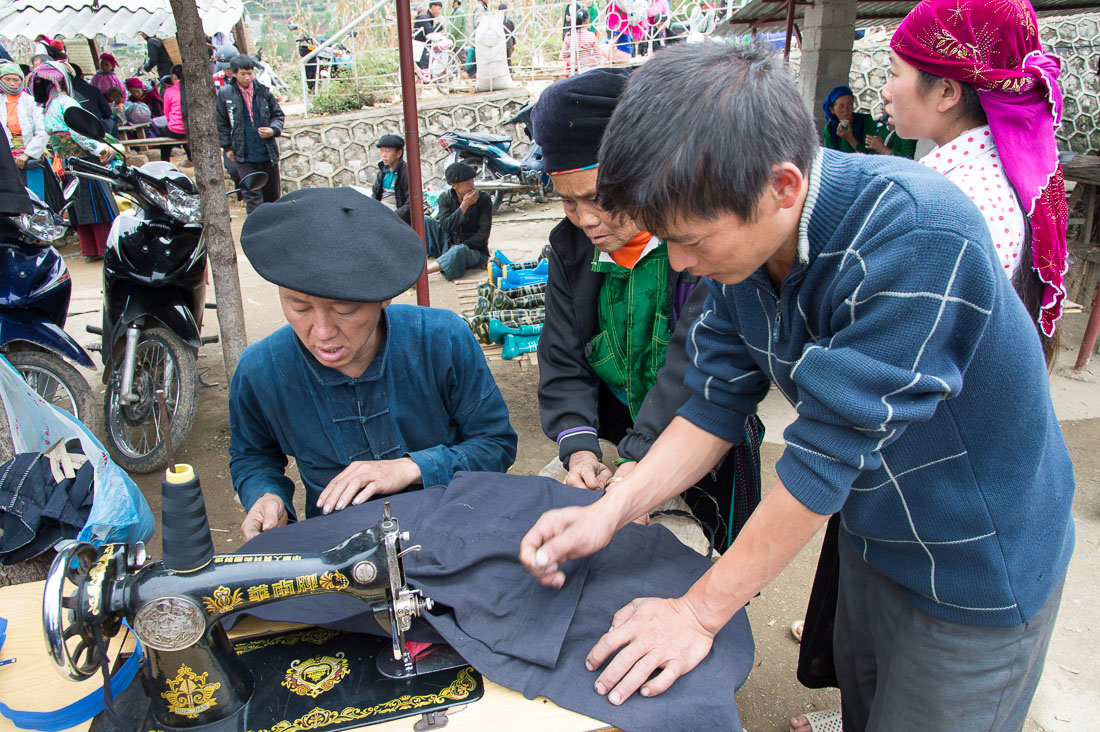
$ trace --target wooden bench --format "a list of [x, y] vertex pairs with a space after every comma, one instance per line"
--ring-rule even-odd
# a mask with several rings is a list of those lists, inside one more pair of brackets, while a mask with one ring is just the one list
[[169, 137], [154, 137], [152, 138], [140, 138], [119, 140], [117, 143], [125, 147], [158, 147], [165, 144], [180, 145], [184, 145], [187, 141]]

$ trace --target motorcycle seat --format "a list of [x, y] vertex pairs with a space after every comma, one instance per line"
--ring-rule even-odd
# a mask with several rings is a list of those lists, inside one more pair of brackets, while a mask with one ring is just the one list
[[458, 133], [458, 135], [467, 139], [490, 145], [498, 146], [503, 145], [506, 147], [512, 143], [512, 137], [485, 133], [465, 132]]

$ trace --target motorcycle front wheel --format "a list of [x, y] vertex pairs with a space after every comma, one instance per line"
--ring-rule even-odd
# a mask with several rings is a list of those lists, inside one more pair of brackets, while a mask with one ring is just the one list
[[121, 393], [121, 373], [116, 370], [109, 382], [104, 404], [107, 445], [114, 461], [129, 472], [148, 473], [167, 467], [168, 458], [163, 439], [164, 428], [156, 399], [156, 390], [164, 389], [173, 450], [178, 451], [190, 431], [196, 411], [197, 374], [196, 357], [192, 349], [173, 332], [162, 327], [142, 331], [136, 350], [132, 392], [137, 398], [131, 403], [124, 403]]
[[96, 417], [91, 390], [87, 382], [77, 369], [56, 354], [44, 351], [31, 350], [14, 352], [6, 354], [7, 359], [23, 377], [29, 386], [47, 402], [76, 417], [93, 433], [97, 431]]

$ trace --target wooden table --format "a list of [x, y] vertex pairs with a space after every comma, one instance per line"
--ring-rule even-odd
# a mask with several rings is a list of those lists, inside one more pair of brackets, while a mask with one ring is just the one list
[[[101, 687], [101, 677], [97, 675], [82, 682], [71, 682], [58, 674], [48, 653], [42, 630], [41, 607], [44, 581], [0, 588], [0, 615], [8, 620], [7, 639], [0, 653], [0, 660], [16, 657], [16, 663], [0, 667], [0, 699], [10, 707], [26, 711], [47, 711], [66, 706]], [[567, 732], [615, 732], [613, 727], [562, 708], [541, 697], [529, 701], [520, 694], [486, 680], [484, 697], [475, 703], [448, 711], [447, 732], [505, 732], [526, 731]], [[250, 618], [238, 625], [229, 635], [236, 637], [295, 627], [285, 624], [263, 623]], [[412, 732], [418, 715], [370, 726], [371, 732]], [[0, 717], [0, 732], [14, 732], [18, 729], [6, 718]], [[90, 723], [71, 728], [75, 732], [86, 732]], [[118, 653], [117, 644], [113, 644], [112, 653]]]
[[[1061, 162], [1065, 180], [1075, 182], [1076, 186], [1070, 197], [1070, 205], [1081, 200], [1083, 208], [1082, 242], [1088, 246], [1094, 245], [1092, 231], [1096, 220], [1097, 188], [1100, 184], [1100, 157], [1073, 153], [1061, 153]], [[1073, 370], [1081, 370], [1086, 366], [1096, 345], [1097, 337], [1100, 332], [1100, 289], [1099, 287], [1090, 308], [1088, 321]]]

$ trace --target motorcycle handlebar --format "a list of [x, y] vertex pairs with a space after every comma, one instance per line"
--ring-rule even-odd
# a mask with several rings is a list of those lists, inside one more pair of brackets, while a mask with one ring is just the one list
[[108, 177], [114, 179], [118, 178], [117, 173], [110, 168], [78, 157], [69, 157], [66, 162], [69, 168], [76, 173], [83, 172], [96, 175]]

